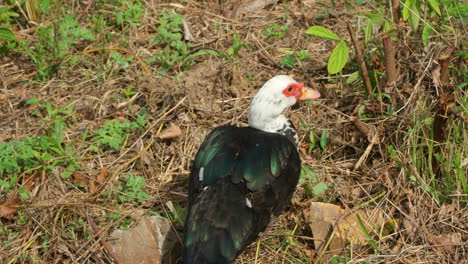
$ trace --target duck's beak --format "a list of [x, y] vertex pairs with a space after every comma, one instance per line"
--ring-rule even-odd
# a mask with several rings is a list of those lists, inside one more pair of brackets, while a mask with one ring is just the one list
[[316, 99], [320, 97], [320, 93], [316, 90], [314, 90], [303, 87], [301, 90], [301, 94], [299, 98], [298, 97], [298, 101], [306, 101]]

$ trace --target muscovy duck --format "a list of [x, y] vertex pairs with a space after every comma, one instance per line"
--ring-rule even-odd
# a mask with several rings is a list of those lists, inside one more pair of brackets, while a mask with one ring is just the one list
[[286, 75], [279, 75], [267, 81], [254, 98], [250, 106], [248, 117], [249, 127], [224, 126], [216, 128], [208, 134], [198, 151], [190, 174], [188, 196], [188, 213], [185, 224], [185, 233], [183, 255], [183, 264], [223, 264], [232, 263], [245, 247], [255, 240], [260, 232], [264, 231], [268, 224], [272, 214], [279, 215], [288, 205], [299, 179], [301, 164], [298, 152], [298, 140], [296, 131], [291, 121], [283, 115], [284, 111], [298, 101], [312, 100], [321, 96], [317, 91], [306, 89], [303, 84]]

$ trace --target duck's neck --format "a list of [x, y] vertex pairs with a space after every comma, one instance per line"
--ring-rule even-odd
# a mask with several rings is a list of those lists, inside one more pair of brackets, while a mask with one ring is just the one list
[[298, 138], [296, 130], [294, 126], [291, 121], [282, 114], [274, 117], [268, 114], [258, 114], [254, 112], [250, 111], [249, 114], [249, 126], [267, 132], [273, 133], [277, 133], [285, 136], [298, 148]]

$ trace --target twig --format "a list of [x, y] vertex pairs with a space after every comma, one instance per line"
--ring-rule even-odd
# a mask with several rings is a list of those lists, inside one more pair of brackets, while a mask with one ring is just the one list
[[378, 134], [376, 131], [370, 143], [367, 147], [365, 151], [361, 156], [358, 161], [355, 165], [353, 170], [356, 171], [364, 161], [366, 159], [370, 152], [374, 144], [378, 142]]
[[359, 42], [356, 37], [352, 26], [348, 21], [347, 24], [348, 31], [350, 35], [354, 46], [356, 51], [356, 55], [358, 60], [360, 69], [363, 76], [365, 85], [370, 96], [372, 93], [372, 86], [370, 80], [369, 75], [363, 56]]

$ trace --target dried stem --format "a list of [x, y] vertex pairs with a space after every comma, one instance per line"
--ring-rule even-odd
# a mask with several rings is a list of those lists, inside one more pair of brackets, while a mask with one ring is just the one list
[[400, 7], [399, 9], [400, 4], [399, 0], [391, 0], [391, 5], [393, 17], [393, 21], [395, 24], [396, 26], [399, 22], [400, 18]]
[[444, 55], [439, 58], [439, 63], [441, 67], [440, 73], [441, 75], [440, 79], [441, 83], [441, 86], [445, 88], [448, 85], [449, 81], [449, 65], [451, 57], [450, 55]]
[[370, 80], [369, 75], [363, 56], [359, 43], [359, 42], [355, 36], [354, 30], [352, 26], [348, 21], [347, 23], [347, 27], [356, 51], [356, 55], [359, 63], [359, 66], [363, 76], [365, 85], [370, 96], [371, 93], [372, 95], [372, 88]]
[[397, 80], [398, 76], [396, 68], [395, 55], [394, 47], [393, 42], [391, 38], [388, 34], [384, 34], [382, 38], [383, 46], [384, 47], [385, 65], [386, 71], [387, 85], [392, 85]]

